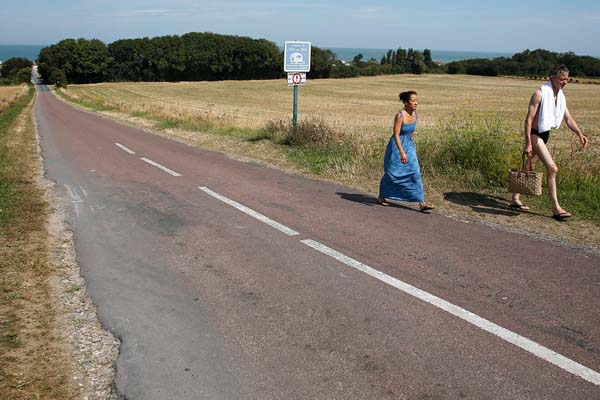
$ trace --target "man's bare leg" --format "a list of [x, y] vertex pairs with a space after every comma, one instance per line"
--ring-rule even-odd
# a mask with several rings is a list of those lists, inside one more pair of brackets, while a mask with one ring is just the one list
[[[511, 207], [517, 208], [521, 210], [525, 211], [529, 210], [529, 207], [525, 206], [520, 200], [520, 194], [518, 193], [513, 193], [512, 196], [511, 203]], [[539, 158], [535, 152], [534, 150], [534, 155], [530, 158], [529, 162], [525, 165], [526, 169], [531, 171], [535, 170], [535, 167]], [[533, 136], [532, 139], [533, 141]]]
[[532, 135], [532, 142], [533, 150], [545, 166], [547, 174], [547, 189], [552, 203], [553, 215], [558, 215], [566, 212], [560, 205], [558, 201], [557, 194], [556, 179], [558, 168], [553, 159], [545, 144], [541, 138]]

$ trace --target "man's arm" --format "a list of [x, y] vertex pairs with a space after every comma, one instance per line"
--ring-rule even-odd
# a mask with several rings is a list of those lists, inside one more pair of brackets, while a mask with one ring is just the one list
[[565, 112], [564, 119], [567, 125], [578, 137], [580, 142], [584, 148], [586, 147], [588, 143], [588, 139], [587, 138], [582, 132], [578, 126], [575, 120], [571, 115], [568, 109], [566, 107]]
[[538, 112], [542, 97], [541, 89], [537, 89], [533, 94], [530, 100], [528, 108], [528, 112], [525, 121], [524, 129], [525, 143], [524, 153], [526, 153], [530, 158], [532, 155], [531, 130], [535, 117]]

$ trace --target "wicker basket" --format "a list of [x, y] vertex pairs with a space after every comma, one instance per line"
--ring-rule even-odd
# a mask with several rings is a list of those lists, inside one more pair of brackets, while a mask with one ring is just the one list
[[518, 193], [526, 195], [534, 195], [538, 196], [542, 194], [542, 181], [543, 173], [529, 170], [525, 168], [525, 153], [522, 159], [521, 169], [510, 169], [508, 175], [508, 191], [514, 193]]

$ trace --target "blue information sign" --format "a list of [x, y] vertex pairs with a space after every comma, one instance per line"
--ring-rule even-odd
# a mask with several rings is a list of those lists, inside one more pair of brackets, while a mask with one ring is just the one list
[[311, 43], [312, 42], [291, 41], [286, 41], [284, 51], [284, 72], [310, 72], [310, 67]]

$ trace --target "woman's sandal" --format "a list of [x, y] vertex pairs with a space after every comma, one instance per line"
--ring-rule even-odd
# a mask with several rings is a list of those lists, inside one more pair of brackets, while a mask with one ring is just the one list
[[420, 204], [420, 212], [423, 212], [433, 210], [435, 208], [432, 204], [426, 203], [422, 203], [424, 204]]
[[377, 201], [378, 204], [382, 206], [388, 206], [391, 204], [384, 199], [386, 198], [378, 198]]

